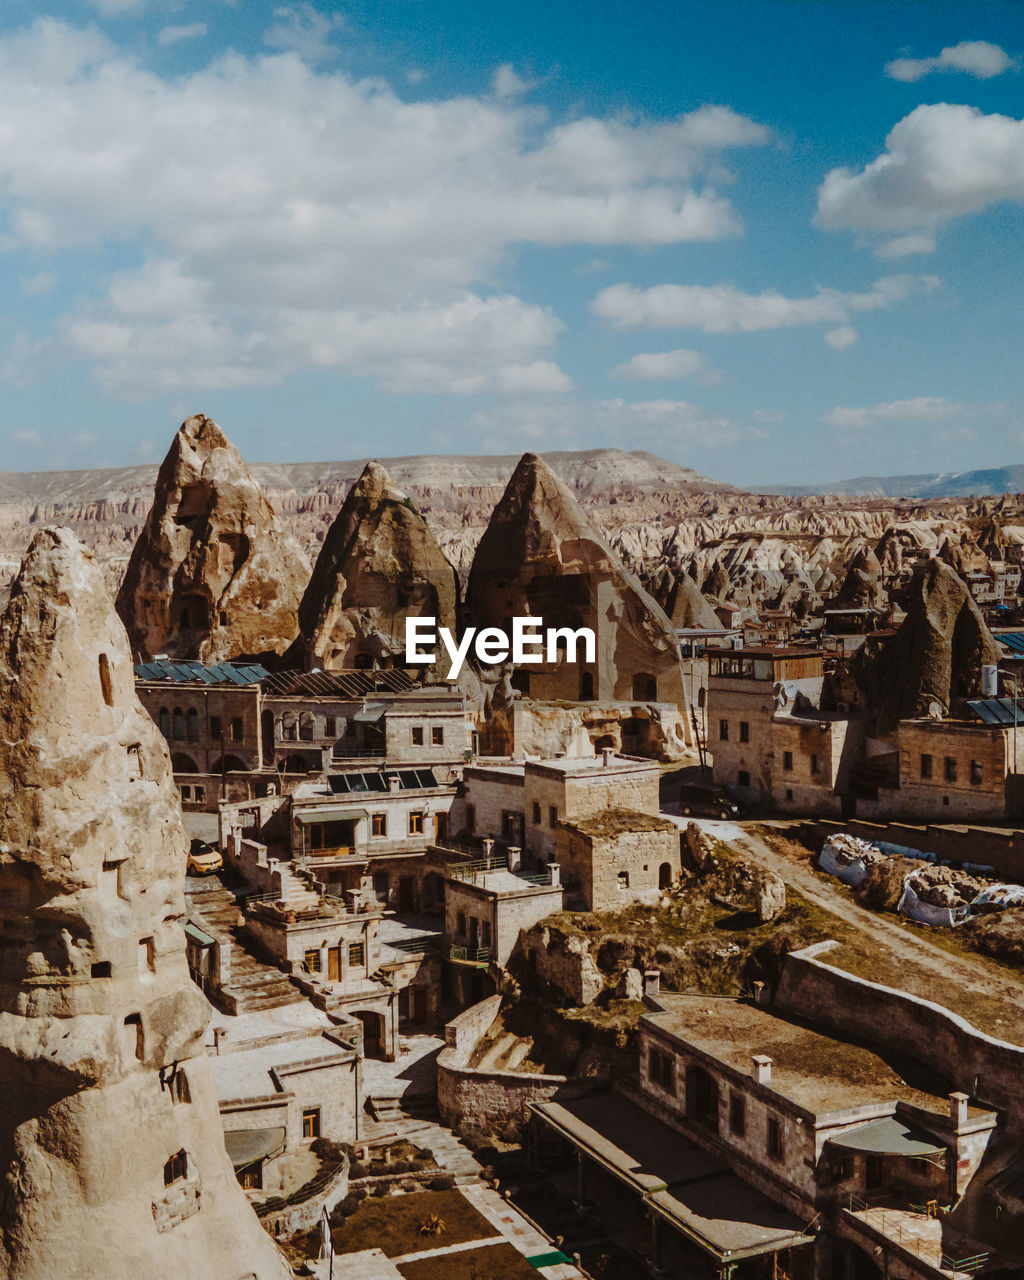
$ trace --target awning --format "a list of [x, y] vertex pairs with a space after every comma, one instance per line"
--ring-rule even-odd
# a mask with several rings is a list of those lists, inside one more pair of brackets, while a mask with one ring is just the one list
[[216, 939], [191, 922], [186, 922], [184, 928], [187, 937], [204, 947], [216, 945]]
[[947, 1153], [947, 1148], [922, 1131], [910, 1127], [896, 1117], [889, 1117], [856, 1127], [828, 1140], [831, 1145], [850, 1151], [878, 1155], [887, 1155], [907, 1157], [930, 1157]]
[[283, 1126], [265, 1129], [230, 1131], [224, 1134], [227, 1152], [235, 1169], [240, 1169], [272, 1155], [279, 1154], [285, 1144], [286, 1132]]
[[354, 721], [364, 723], [373, 723], [379, 720], [384, 714], [386, 710], [387, 704], [383, 703], [369, 704], [362, 710], [358, 712], [352, 717]]
[[296, 814], [296, 819], [300, 824], [304, 824], [365, 819], [369, 816], [365, 809], [356, 809], [348, 807], [333, 807], [307, 811], [301, 811]]

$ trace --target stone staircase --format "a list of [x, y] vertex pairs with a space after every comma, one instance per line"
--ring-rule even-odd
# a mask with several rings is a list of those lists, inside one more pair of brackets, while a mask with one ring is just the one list
[[363, 1140], [372, 1145], [396, 1139], [408, 1140], [417, 1146], [431, 1151], [440, 1170], [453, 1176], [457, 1185], [467, 1185], [481, 1182], [482, 1168], [472, 1153], [452, 1131], [440, 1123], [436, 1099], [433, 1094], [407, 1093], [400, 1097], [368, 1097], [363, 1126]]
[[[190, 914], [198, 925], [217, 940], [222, 952], [229, 953], [229, 982], [216, 992], [217, 1003], [233, 1014], [260, 1011], [302, 1001], [303, 996], [288, 976], [281, 971], [272, 960], [265, 959], [256, 945], [239, 924], [241, 913], [235, 895], [214, 880], [209, 886], [189, 892], [186, 899]], [[316, 905], [316, 895], [299, 886], [294, 899], [290, 896], [286, 900], [299, 906]]]

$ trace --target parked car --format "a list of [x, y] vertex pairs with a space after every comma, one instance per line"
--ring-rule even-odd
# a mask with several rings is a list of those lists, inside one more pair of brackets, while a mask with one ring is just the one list
[[214, 846], [204, 840], [194, 839], [191, 844], [187, 860], [187, 874], [205, 876], [220, 870], [223, 866], [223, 858], [221, 852]]
[[743, 810], [736, 800], [722, 788], [710, 782], [695, 781], [681, 786], [679, 793], [679, 814], [686, 816], [700, 816], [717, 818], [722, 820], [735, 819], [742, 816]]

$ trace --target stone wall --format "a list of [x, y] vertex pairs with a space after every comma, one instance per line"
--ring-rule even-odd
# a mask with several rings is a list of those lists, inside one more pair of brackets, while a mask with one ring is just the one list
[[773, 1003], [840, 1034], [873, 1043], [903, 1053], [918, 1047], [922, 1058], [939, 1065], [952, 1089], [962, 1090], [983, 1105], [1005, 1109], [1008, 1129], [1019, 1131], [1024, 1127], [1024, 1048], [992, 1038], [971, 1025], [967, 1020], [931, 1001], [869, 981], [829, 966], [826, 956], [837, 944], [827, 941], [789, 954]]
[[938, 860], [991, 867], [996, 874], [1024, 883], [1024, 830], [953, 825], [913, 824], [891, 821], [850, 820], [845, 822], [823, 820], [804, 826], [805, 837], [818, 851], [830, 834], [837, 831], [845, 831], [873, 842], [883, 841], [935, 854]]
[[477, 1069], [466, 1065], [478, 1039], [494, 1020], [501, 1006], [501, 996], [492, 996], [467, 1010], [445, 1028], [446, 1045], [437, 1059], [438, 1105], [442, 1121], [457, 1133], [475, 1130], [498, 1133], [511, 1139], [519, 1137], [527, 1121], [529, 1103], [578, 1098], [593, 1092], [598, 1079]]
[[590, 1004], [603, 989], [604, 978], [591, 953], [588, 938], [582, 935], [567, 935], [556, 929], [546, 927], [542, 922], [525, 933], [522, 939], [522, 950], [534, 972], [541, 981], [548, 983], [573, 1004], [581, 1005]]

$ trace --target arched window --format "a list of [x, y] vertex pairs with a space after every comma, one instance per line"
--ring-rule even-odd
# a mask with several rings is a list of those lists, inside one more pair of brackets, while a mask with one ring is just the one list
[[191, 757], [183, 753], [177, 752], [172, 755], [172, 769], [174, 773], [198, 773], [199, 771], [197, 764]]
[[187, 727], [187, 739], [191, 742], [196, 742], [199, 738], [199, 730], [198, 713], [195, 708], [189, 708], [186, 715]]
[[297, 741], [297, 722], [295, 714], [291, 712], [285, 712], [281, 718], [281, 741]]
[[660, 865], [659, 872], [659, 889], [667, 889], [671, 887], [672, 881], [672, 868], [670, 862], [665, 862]]
[[657, 682], [655, 677], [648, 673], [638, 673], [633, 676], [632, 687], [632, 697], [637, 700], [653, 701], [657, 699]]
[[629, 875], [628, 871], [623, 870], [618, 872], [617, 880], [619, 889], [629, 889]]
[[173, 711], [173, 722], [172, 735], [175, 740], [182, 740], [185, 736], [185, 723], [183, 711], [180, 707], [175, 707]]
[[169, 709], [164, 705], [159, 709], [158, 718], [158, 723], [159, 729], [165, 738], [169, 738], [171, 733], [171, 721]]
[[164, 1184], [169, 1186], [178, 1181], [184, 1180], [188, 1173], [188, 1158], [185, 1150], [181, 1150], [169, 1158], [164, 1164]]
[[594, 699], [594, 677], [592, 672], [585, 670], [580, 674], [580, 700], [586, 701]]
[[314, 737], [314, 730], [315, 726], [313, 714], [309, 712], [303, 712], [300, 717], [299, 728], [299, 739], [302, 741], [312, 741]]

